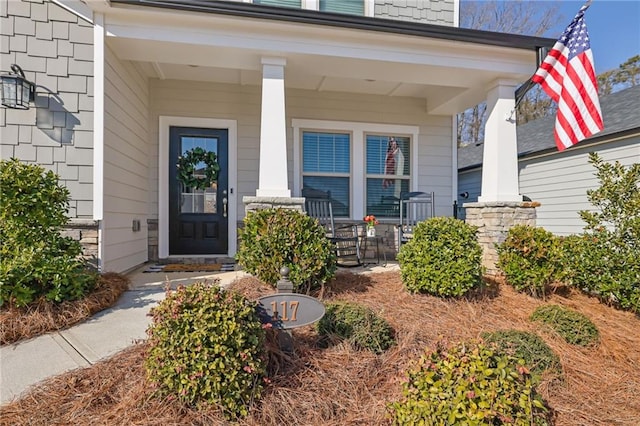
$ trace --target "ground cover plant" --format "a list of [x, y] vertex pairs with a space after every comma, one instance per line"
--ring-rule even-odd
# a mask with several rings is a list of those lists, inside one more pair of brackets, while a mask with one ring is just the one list
[[599, 332], [595, 324], [585, 315], [579, 312], [557, 305], [547, 305], [538, 307], [531, 315], [531, 320], [541, 322], [545, 324], [555, 331], [566, 341], [571, 344], [583, 346], [588, 346], [597, 343], [599, 336]]
[[390, 348], [395, 342], [394, 331], [387, 321], [371, 309], [363, 305], [351, 302], [334, 302], [326, 304], [326, 313], [316, 325], [320, 341], [327, 344], [345, 341], [357, 349], [366, 349], [379, 354]]
[[550, 374], [561, 375], [561, 364], [558, 357], [544, 340], [538, 335], [532, 332], [510, 329], [512, 330], [501, 330], [482, 333], [481, 337], [486, 344], [495, 348], [497, 352], [506, 354], [517, 359], [522, 359], [536, 381], [546, 372]]
[[[399, 271], [378, 274], [358, 275], [340, 273], [326, 288], [327, 302], [346, 301], [365, 305], [384, 317], [395, 330], [397, 343], [381, 354], [356, 350], [345, 344], [319, 348], [317, 334], [313, 326], [293, 330], [295, 356], [276, 354], [267, 373], [271, 383], [265, 387], [262, 399], [238, 424], [243, 425], [391, 425], [387, 404], [402, 399], [402, 382], [414, 362], [423, 354], [437, 349], [439, 342], [448, 347], [454, 347], [459, 343], [479, 338], [483, 333], [514, 329], [535, 333], [540, 327], [528, 318], [542, 301], [517, 292], [507, 285], [490, 283], [485, 293], [464, 299], [444, 299], [408, 292], [403, 286]], [[564, 295], [552, 294], [547, 302], [569, 307], [589, 316], [601, 332], [598, 346], [582, 347], [569, 344], [554, 333], [539, 333], [562, 363], [563, 381], [543, 376], [536, 390], [549, 406], [554, 425], [637, 426], [640, 410], [637, 390], [640, 386], [640, 352], [640, 319], [629, 312], [615, 310], [579, 292], [570, 291]], [[139, 424], [143, 425], [192, 424], [222, 425], [228, 424], [218, 411], [188, 407], [175, 400], [156, 398], [146, 379], [144, 360], [149, 347], [145, 344], [139, 344], [90, 368], [73, 371], [43, 382], [19, 400], [3, 406], [0, 412], [0, 425], [74, 424], [83, 425]], [[233, 284], [233, 289], [250, 298], [273, 292], [271, 287], [252, 278], [245, 278]]]

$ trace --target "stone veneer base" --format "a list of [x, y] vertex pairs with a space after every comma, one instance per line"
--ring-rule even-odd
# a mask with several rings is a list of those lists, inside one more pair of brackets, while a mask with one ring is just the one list
[[92, 259], [93, 263], [97, 266], [99, 237], [99, 231], [100, 221], [88, 219], [70, 219], [68, 223], [63, 227], [62, 234], [64, 236], [70, 237], [80, 242], [82, 249], [82, 256], [87, 259]]
[[473, 203], [465, 203], [466, 215], [465, 223], [478, 227], [478, 240], [483, 250], [483, 265], [486, 269], [486, 274], [495, 275], [500, 272], [496, 266], [498, 255], [496, 247], [504, 241], [510, 228], [516, 225], [536, 226], [536, 208], [541, 204], [537, 202], [477, 202]]

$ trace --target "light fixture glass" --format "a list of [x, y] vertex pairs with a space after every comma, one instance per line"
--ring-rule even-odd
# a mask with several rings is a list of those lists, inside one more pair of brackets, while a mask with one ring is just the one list
[[8, 108], [29, 110], [29, 103], [33, 100], [34, 88], [34, 84], [27, 80], [22, 70], [16, 63], [11, 66], [12, 73], [0, 76], [2, 88], [2, 104]]

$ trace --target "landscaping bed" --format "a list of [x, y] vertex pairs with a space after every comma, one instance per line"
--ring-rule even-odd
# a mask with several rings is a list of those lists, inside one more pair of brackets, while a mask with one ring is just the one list
[[[445, 299], [410, 293], [403, 287], [399, 271], [362, 275], [342, 273], [325, 286], [324, 301], [349, 301], [365, 305], [387, 320], [395, 328], [397, 344], [379, 355], [366, 351], [357, 351], [343, 343], [324, 348], [318, 345], [318, 336], [312, 325], [294, 330], [295, 357], [272, 351], [269, 380], [262, 399], [253, 406], [248, 416], [240, 420], [241, 425], [375, 425], [390, 424], [388, 403], [402, 399], [402, 383], [406, 381], [406, 372], [421, 355], [437, 347], [480, 338], [483, 332], [514, 329], [536, 333], [554, 350], [561, 362], [561, 372], [548, 372], [543, 375], [538, 390], [553, 413], [553, 424], [561, 425], [636, 425], [640, 415], [640, 399], [636, 396], [640, 385], [640, 319], [632, 313], [616, 310], [576, 291], [563, 288], [545, 301], [516, 292], [505, 283], [487, 282], [487, 288], [463, 299]], [[20, 399], [2, 407], [0, 425], [47, 425], [56, 424], [93, 425], [133, 424], [150, 425], [193, 424], [226, 424], [219, 412], [212, 408], [190, 408], [171, 400], [156, 398], [146, 378], [143, 363], [147, 346], [143, 342], [91, 367], [73, 371], [41, 383]], [[599, 329], [598, 344], [583, 347], [569, 344], [551, 329], [529, 319], [537, 307], [548, 304], [560, 305], [587, 315]], [[231, 288], [251, 298], [274, 292], [271, 288], [252, 278], [244, 278], [232, 284]]]

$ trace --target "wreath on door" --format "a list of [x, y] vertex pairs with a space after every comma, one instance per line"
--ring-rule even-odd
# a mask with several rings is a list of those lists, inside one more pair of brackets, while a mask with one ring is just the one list
[[[196, 147], [187, 151], [181, 156], [179, 156], [176, 166], [177, 168], [177, 179], [186, 187], [202, 190], [211, 187], [212, 183], [217, 182], [220, 167], [217, 161], [217, 156], [215, 152], [207, 151], [200, 147]], [[203, 161], [205, 165], [204, 174], [195, 174], [197, 165]]]

